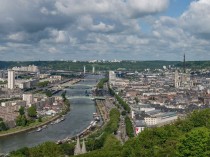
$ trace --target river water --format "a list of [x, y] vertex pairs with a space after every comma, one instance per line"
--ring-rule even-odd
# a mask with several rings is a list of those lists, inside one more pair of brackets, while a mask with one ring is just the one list
[[[52, 125], [49, 124], [48, 127], [40, 132], [33, 131], [10, 136], [2, 138], [0, 138], [0, 153], [7, 153], [14, 150], [24, 147], [31, 147], [47, 141], [55, 141], [69, 137], [75, 136], [86, 128], [90, 123], [93, 119], [92, 113], [96, 111], [95, 105], [94, 101], [87, 98], [77, 98], [73, 99], [70, 99], [71, 107], [71, 111], [66, 115], [66, 119], [58, 124]], [[90, 85], [94, 86], [99, 79], [103, 77], [102, 76], [96, 75], [89, 75], [85, 77], [87, 80], [82, 81], [70, 88], [66, 89], [66, 96], [84, 96], [88, 91], [89, 93], [91, 89]]]

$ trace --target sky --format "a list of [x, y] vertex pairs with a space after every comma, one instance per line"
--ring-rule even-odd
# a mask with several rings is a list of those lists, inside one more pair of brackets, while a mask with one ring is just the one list
[[210, 0], [0, 0], [0, 60], [5, 61], [66, 60], [115, 60], [175, 60], [179, 61], [183, 59], [183, 55], [186, 54], [186, 60], [210, 60]]

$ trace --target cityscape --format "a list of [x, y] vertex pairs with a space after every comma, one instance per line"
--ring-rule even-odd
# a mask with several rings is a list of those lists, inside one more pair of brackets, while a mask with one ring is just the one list
[[20, 0], [0, 2], [0, 121], [0, 157], [122, 157], [210, 157], [210, 42], [209, 38], [210, 30], [208, 26], [210, 20], [210, 0], [191, 0], [187, 1], [171, 0], [118, 0], [114, 1], [108, 0], [44, 0], [28, 1]]

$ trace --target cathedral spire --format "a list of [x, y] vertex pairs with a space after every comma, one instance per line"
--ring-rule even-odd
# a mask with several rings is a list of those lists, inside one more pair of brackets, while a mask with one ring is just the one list
[[78, 155], [81, 154], [81, 148], [79, 138], [78, 136], [77, 140], [76, 147], [75, 145], [74, 155]]
[[81, 154], [85, 154], [87, 151], [86, 152], [86, 147], [84, 139], [83, 140], [82, 147]]

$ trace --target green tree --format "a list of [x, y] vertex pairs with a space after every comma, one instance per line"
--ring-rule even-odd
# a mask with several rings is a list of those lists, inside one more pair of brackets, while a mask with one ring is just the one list
[[38, 120], [40, 122], [42, 122], [42, 117], [39, 117]]
[[33, 105], [27, 109], [28, 115], [29, 117], [33, 117], [33, 118], [37, 117], [37, 115], [36, 106]]
[[22, 105], [19, 110], [19, 114], [22, 115], [26, 114], [25, 113], [24, 107]]
[[47, 85], [51, 82], [47, 81], [43, 81], [45, 82], [41, 82], [37, 83], [37, 86], [40, 87], [44, 87], [49, 86]]
[[30, 157], [60, 157], [64, 155], [64, 153], [60, 146], [56, 144], [53, 142], [46, 142], [38, 146], [31, 149], [30, 152]]
[[4, 131], [8, 129], [8, 128], [4, 122], [2, 121], [0, 121], [0, 131]]
[[125, 118], [126, 132], [129, 138], [130, 136], [130, 138], [133, 137], [134, 137], [134, 132], [132, 123], [129, 117], [127, 115]]
[[139, 101], [138, 97], [135, 97], [135, 100], [138, 105]]
[[200, 128], [196, 128], [192, 130], [183, 137], [180, 139], [180, 143], [178, 145], [177, 152], [178, 156], [182, 157], [191, 156], [196, 156], [203, 157], [210, 156], [210, 146], [209, 148], [210, 140], [210, 131], [206, 128], [202, 127]]
[[25, 115], [19, 115], [16, 119], [16, 125], [19, 126], [26, 126], [27, 124], [27, 120]]
[[47, 90], [43, 93], [45, 93], [47, 97], [51, 97], [53, 95], [51, 91], [49, 90]]
[[108, 151], [120, 150], [120, 149], [122, 146], [119, 140], [118, 141], [114, 135], [109, 135], [106, 139], [104, 144], [103, 149], [110, 150]]

